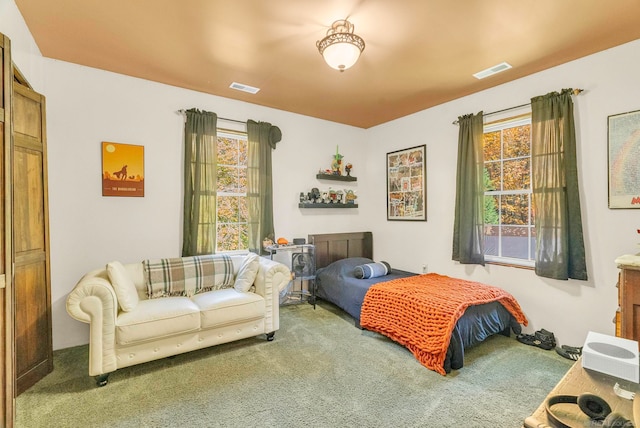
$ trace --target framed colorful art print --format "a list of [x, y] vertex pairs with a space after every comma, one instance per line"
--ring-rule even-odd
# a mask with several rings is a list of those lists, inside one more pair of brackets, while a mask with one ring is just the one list
[[387, 186], [387, 220], [418, 221], [426, 221], [426, 144], [410, 148], [387, 153], [386, 158]]
[[110, 142], [102, 142], [102, 196], [119, 196], [144, 197], [144, 146], [126, 144]]
[[609, 208], [640, 208], [640, 110], [608, 116], [608, 180]]

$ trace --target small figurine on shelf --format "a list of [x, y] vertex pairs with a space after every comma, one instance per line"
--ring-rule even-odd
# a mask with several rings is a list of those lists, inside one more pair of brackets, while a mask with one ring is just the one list
[[337, 195], [336, 191], [330, 188], [329, 189], [329, 202], [332, 203], [336, 203], [336, 199]]
[[337, 190], [336, 192], [336, 196], [335, 203], [339, 203], [340, 204], [344, 203], [343, 196], [344, 196], [344, 192], [341, 190]]
[[309, 200], [313, 203], [318, 203], [322, 202], [320, 192], [318, 188], [312, 188], [308, 195]]
[[349, 189], [345, 189], [345, 203], [348, 204], [355, 204], [355, 201], [357, 197], [354, 191], [354, 190]]
[[342, 162], [343, 156], [339, 153], [338, 146], [336, 146], [336, 154], [334, 155], [331, 167], [332, 174], [341, 176], [342, 174]]
[[347, 163], [345, 166], [346, 175], [350, 177], [350, 172], [352, 168], [352, 164], [351, 163]]
[[274, 244], [273, 240], [268, 236], [263, 239], [263, 243], [262, 244], [264, 249], [267, 250], [268, 250], [268, 248], [273, 246]]

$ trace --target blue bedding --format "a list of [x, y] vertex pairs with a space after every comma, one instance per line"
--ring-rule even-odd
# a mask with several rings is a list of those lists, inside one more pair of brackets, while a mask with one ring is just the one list
[[[354, 273], [356, 266], [374, 262], [369, 258], [355, 257], [340, 260], [318, 270], [316, 274], [317, 297], [332, 303], [346, 312], [356, 320], [356, 326], [360, 326], [360, 313], [365, 294], [370, 287], [377, 283], [416, 275], [415, 273], [394, 269], [387, 275], [375, 278], [361, 279], [356, 278]], [[464, 349], [479, 343], [492, 335], [499, 333], [509, 336], [512, 329], [516, 335], [521, 333], [521, 326], [505, 308], [498, 302], [492, 302], [486, 304], [470, 306], [458, 321], [453, 331], [444, 366], [446, 372], [463, 367], [464, 363]]]

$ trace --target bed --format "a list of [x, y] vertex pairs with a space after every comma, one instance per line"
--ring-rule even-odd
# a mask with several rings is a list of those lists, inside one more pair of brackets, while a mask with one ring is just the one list
[[[331, 303], [341, 309], [354, 318], [356, 327], [369, 329], [385, 335], [405, 346], [413, 353], [420, 362], [428, 368], [443, 374], [462, 368], [464, 364], [464, 350], [481, 342], [491, 335], [502, 334], [508, 337], [512, 330], [516, 335], [521, 333], [521, 323], [526, 324], [526, 320], [514, 298], [511, 304], [518, 307], [513, 311], [498, 300], [477, 304], [464, 305], [463, 313], [457, 315], [456, 321], [446, 333], [441, 356], [425, 355], [425, 348], [412, 343], [412, 338], [425, 336], [425, 331], [429, 330], [428, 317], [416, 316], [413, 321], [389, 328], [383, 317], [403, 318], [406, 314], [399, 311], [387, 313], [374, 306], [376, 297], [388, 300], [390, 294], [386, 289], [397, 283], [414, 283], [419, 280], [426, 281], [440, 281], [447, 278], [453, 283], [463, 282], [465, 286], [470, 286], [468, 281], [435, 275], [419, 275], [415, 273], [395, 269], [391, 265], [391, 273], [377, 278], [359, 279], [354, 276], [354, 267], [373, 262], [373, 244], [371, 232], [358, 232], [356, 233], [314, 234], [309, 236], [308, 242], [315, 245], [316, 271], [316, 297]], [[364, 326], [360, 323], [366, 296], [366, 322]], [[434, 342], [432, 337], [423, 340]], [[396, 295], [405, 295], [404, 291]], [[416, 288], [415, 284], [407, 286]]]

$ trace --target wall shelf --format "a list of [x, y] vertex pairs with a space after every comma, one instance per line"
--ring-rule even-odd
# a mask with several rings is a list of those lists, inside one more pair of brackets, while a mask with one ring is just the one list
[[346, 176], [327, 174], [317, 174], [316, 177], [318, 179], [328, 180], [339, 181], [357, 181], [357, 177], [350, 176]]
[[338, 204], [328, 203], [330, 204], [322, 203], [299, 203], [299, 208], [333, 208], [337, 209], [342, 208], [358, 208], [358, 204], [344, 204], [340, 203]]

